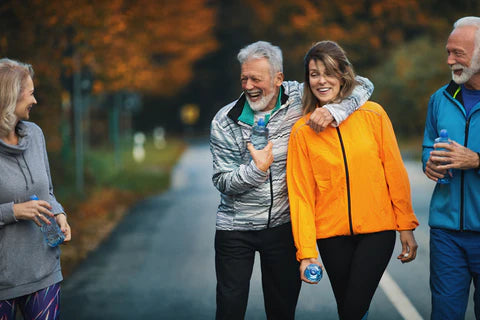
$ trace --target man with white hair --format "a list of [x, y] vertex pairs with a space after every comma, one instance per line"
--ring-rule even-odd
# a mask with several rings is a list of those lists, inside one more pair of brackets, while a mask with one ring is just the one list
[[[299, 274], [299, 264], [295, 256], [296, 250], [292, 235], [286, 177], [286, 164], [288, 140], [294, 123], [302, 116], [302, 105], [301, 100], [303, 85], [293, 81], [284, 81], [282, 55], [280, 48], [260, 40], [244, 48], [238, 54], [241, 70], [240, 78], [243, 92], [239, 99], [222, 108], [212, 120], [211, 127], [210, 147], [213, 158], [213, 183], [222, 195], [217, 212], [215, 242], [215, 258], [217, 281], [217, 319], [245, 319], [250, 280], [256, 252], [260, 254], [265, 311], [268, 319], [294, 319], [296, 306], [301, 285]], [[310, 119], [311, 128], [319, 132], [333, 121], [338, 124], [369, 99], [374, 87], [368, 79], [357, 77], [358, 84], [351, 96], [337, 104], [330, 104], [316, 110]], [[269, 143], [263, 150], [256, 150], [249, 141], [252, 126], [260, 118], [264, 118], [269, 132]], [[327, 92], [332, 89], [325, 85], [322, 91]]]
[[[429, 103], [424, 135], [422, 160], [424, 171], [427, 177], [435, 181], [447, 175], [452, 178], [449, 184], [437, 184], [431, 198], [429, 219], [430, 231], [430, 284], [432, 295], [432, 319], [464, 319], [468, 300], [470, 285], [473, 278], [475, 289], [474, 297], [476, 318], [480, 320], [480, 100], [480, 17], [463, 17], [456, 22], [447, 42], [447, 62], [452, 72], [452, 81], [433, 94]], [[447, 129], [451, 143], [433, 143], [442, 129]]]

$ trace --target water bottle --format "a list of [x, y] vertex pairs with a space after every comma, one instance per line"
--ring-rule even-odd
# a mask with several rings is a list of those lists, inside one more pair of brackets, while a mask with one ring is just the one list
[[260, 150], [264, 148], [268, 143], [268, 137], [269, 131], [266, 127], [265, 123], [263, 118], [260, 118], [257, 122], [257, 124], [252, 127], [252, 131], [251, 133], [250, 140], [253, 145], [255, 149]]
[[[54, 217], [46, 216], [51, 223], [50, 225], [46, 224], [43, 220], [39, 219], [42, 224], [40, 228], [44, 236], [47, 243], [50, 247], [55, 247], [64, 242], [65, 237]], [[29, 200], [39, 200], [39, 199], [36, 195], [32, 195]]]
[[[440, 132], [440, 136], [439, 137], [435, 139], [435, 143], [450, 143], [448, 139], [448, 133], [446, 129], [442, 129]], [[448, 170], [444, 177], [438, 179], [437, 183], [444, 184], [449, 184], [450, 182], [450, 177], [449, 172], [450, 174], [451, 170]], [[438, 148], [435, 150], [441, 150], [439, 151], [446, 150], [443, 148]]]
[[306, 268], [304, 272], [305, 277], [309, 280], [313, 282], [318, 282], [321, 280], [323, 273], [322, 269], [316, 264], [309, 264]]

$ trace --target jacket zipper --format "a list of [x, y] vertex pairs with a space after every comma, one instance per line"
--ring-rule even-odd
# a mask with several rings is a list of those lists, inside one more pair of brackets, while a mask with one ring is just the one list
[[269, 177], [270, 183], [269, 181], [270, 187], [271, 202], [270, 204], [268, 218], [267, 224], [267, 228], [271, 227], [270, 226], [271, 219], [271, 215], [273, 206], [273, 190], [272, 173], [270, 169], [269, 173]]
[[346, 157], [346, 154], [340, 130], [337, 126], [336, 129], [338, 134], [341, 147], [343, 156], [345, 169], [346, 177], [346, 184], [347, 192], [348, 206], [349, 226], [351, 235], [354, 235], [352, 219], [351, 206], [351, 198], [350, 191], [349, 176], [348, 165]]
[[[461, 170], [461, 176], [460, 195], [461, 199], [460, 204], [460, 231], [464, 231], [464, 170]], [[468, 143], [469, 127], [470, 118], [468, 118], [466, 122], [465, 131], [465, 139], [464, 146], [466, 147]]]
[[[465, 231], [464, 228], [464, 218], [465, 214], [464, 210], [464, 170], [460, 170], [461, 177], [460, 194], [460, 227], [459, 231]], [[470, 113], [470, 114], [466, 120], [465, 129], [465, 136], [464, 147], [467, 147], [468, 143], [469, 131], [469, 124], [473, 114], [475, 111]], [[457, 91], [452, 97], [455, 102], [459, 105], [464, 107], [465, 108], [462, 104], [456, 97], [457, 93], [461, 91], [458, 90]]]
[[[461, 177], [460, 194], [460, 231], [465, 231], [464, 228], [465, 228], [464, 223], [465, 216], [464, 191], [465, 185], [464, 187], [465, 181], [464, 183], [465, 175], [464, 177], [465, 172], [464, 170], [460, 170]], [[469, 133], [469, 128], [470, 120], [474, 112], [472, 112], [466, 120], [465, 129], [465, 136], [464, 147], [467, 147], [468, 143]]]

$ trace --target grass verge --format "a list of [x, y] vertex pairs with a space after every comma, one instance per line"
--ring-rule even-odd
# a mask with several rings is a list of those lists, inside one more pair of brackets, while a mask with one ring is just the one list
[[[110, 150], [97, 149], [88, 151], [85, 157], [85, 191], [80, 197], [76, 190], [73, 177], [74, 167], [67, 168], [63, 171], [59, 170], [60, 182], [55, 184], [55, 192], [56, 196], [67, 212], [69, 223], [72, 229], [72, 241], [61, 247], [62, 251], [61, 260], [63, 273], [66, 278], [71, 274], [77, 265], [107, 237], [125, 214], [128, 208], [134, 203], [150, 195], [162, 192], [169, 187], [171, 171], [186, 146], [182, 140], [168, 139], [165, 149], [156, 149], [152, 143], [146, 142], [145, 147], [145, 160], [139, 164], [133, 160], [131, 149], [121, 152], [116, 155]], [[52, 168], [57, 168], [53, 163]]]

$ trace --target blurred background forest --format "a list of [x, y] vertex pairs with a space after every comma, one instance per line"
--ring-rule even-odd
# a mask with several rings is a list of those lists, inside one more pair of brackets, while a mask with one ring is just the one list
[[[220, 107], [233, 100], [240, 94], [239, 69], [236, 54], [240, 48], [255, 40], [267, 40], [283, 48], [286, 79], [303, 80], [302, 57], [313, 42], [324, 39], [336, 40], [345, 48], [358, 73], [371, 79], [375, 85], [374, 99], [386, 107], [399, 137], [421, 136], [428, 95], [450, 79], [444, 46], [453, 22], [461, 16], [479, 14], [480, 2], [473, 0], [445, 1], [423, 0], [346, 0], [342, 1], [320, 0], [245, 0], [241, 1], [175, 0], [152, 1], [148, 0], [64, 0], [60, 1], [42, 0], [5, 1], [0, 6], [0, 55], [31, 63], [36, 71], [36, 92], [39, 102], [33, 118], [45, 129], [50, 151], [57, 151], [75, 144], [75, 116], [81, 117], [80, 127], [89, 146], [112, 144], [115, 126], [119, 127], [120, 136], [135, 131], [151, 132], [155, 127], [162, 126], [169, 133], [183, 133], [187, 124], [193, 132], [208, 133], [210, 120]], [[182, 122], [181, 109], [187, 118]]]
[[[2, 0], [0, 4], [0, 55], [32, 64], [36, 73], [34, 81], [38, 103], [30, 118], [42, 127], [46, 135], [56, 192], [72, 211], [100, 213], [106, 210], [106, 221], [113, 217], [108, 207], [114, 202], [122, 202], [126, 205], [139, 194], [145, 195], [168, 184], [168, 172], [185, 144], [177, 137], [208, 135], [210, 121], [219, 108], [235, 99], [240, 95], [239, 65], [235, 57], [239, 49], [254, 41], [265, 40], [281, 47], [284, 55], [285, 79], [303, 81], [303, 55], [314, 42], [327, 39], [339, 42], [346, 50], [358, 74], [370, 78], [375, 86], [373, 99], [383, 105], [391, 118], [398, 137], [406, 144], [410, 141], [420, 150], [427, 103], [431, 94], [450, 79], [444, 46], [454, 21], [463, 16], [480, 14], [480, 2], [476, 0], [343, 0], [239, 0], [223, 1], [195, 0], [21, 0]], [[147, 155], [140, 171], [131, 159], [134, 132], [143, 132], [146, 138], [145, 147]], [[152, 137], [155, 128], [163, 140], [163, 129], [167, 137], [160, 147]], [[74, 200], [79, 197], [89, 200], [87, 205]]]

